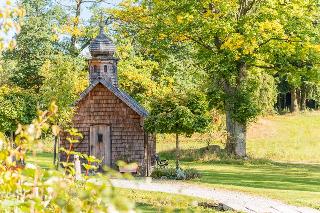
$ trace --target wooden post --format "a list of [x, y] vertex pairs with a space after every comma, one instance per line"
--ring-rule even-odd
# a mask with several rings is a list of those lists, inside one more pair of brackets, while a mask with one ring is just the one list
[[75, 161], [74, 159], [75, 169], [75, 178], [76, 180], [80, 180], [81, 178], [81, 166], [80, 162], [79, 157], [80, 156], [76, 155], [74, 157]]
[[151, 175], [148, 173], [150, 173], [149, 162], [150, 159], [149, 154], [150, 156], [149, 148], [148, 135], [149, 134], [145, 132], [144, 135], [144, 149], [145, 159], [144, 163], [145, 169], [145, 174], [143, 175], [147, 176]]

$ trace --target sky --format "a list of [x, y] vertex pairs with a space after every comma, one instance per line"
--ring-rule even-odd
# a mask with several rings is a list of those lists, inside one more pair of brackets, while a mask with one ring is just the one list
[[[91, 14], [88, 8], [89, 5], [90, 7], [90, 4], [85, 4], [85, 6], [81, 8], [81, 18], [85, 20], [88, 20], [91, 16]], [[123, 0], [104, 0], [105, 2], [106, 3], [101, 3], [103, 7], [115, 7]], [[54, 2], [57, 2], [64, 5], [74, 5], [75, 0], [54, 0]], [[7, 33], [9, 34], [3, 35], [5, 34], [0, 35], [0, 37], [4, 38], [5, 41], [7, 41], [11, 39], [14, 35], [16, 33], [12, 32]], [[2, 7], [6, 4], [6, 0], [0, 0], [0, 7]], [[16, 5], [17, 0], [12, 0], [12, 4], [13, 6]]]
[[[107, 4], [103, 3], [102, 5], [106, 7], [115, 7], [122, 1], [120, 0], [109, 0], [106, 2], [108, 2]], [[82, 18], [86, 19], [90, 18], [91, 15], [89, 10], [86, 8], [82, 8]]]

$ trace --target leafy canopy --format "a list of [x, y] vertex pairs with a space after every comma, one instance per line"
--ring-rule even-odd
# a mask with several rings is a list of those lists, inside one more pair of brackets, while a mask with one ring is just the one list
[[205, 95], [197, 91], [192, 90], [187, 92], [187, 94], [173, 92], [156, 98], [152, 101], [151, 106], [152, 109], [150, 114], [145, 122], [145, 127], [148, 131], [156, 133], [171, 133], [191, 135], [196, 132], [204, 132], [210, 123], [211, 119], [210, 115], [207, 110], [208, 110], [208, 105]]
[[282, 55], [291, 54], [290, 50], [298, 45], [307, 47], [313, 51], [318, 52], [318, 43], [319, 27], [316, 23], [319, 12], [318, 2], [314, 0], [300, 1], [284, 1], [270, 0], [266, 1], [246, 0], [239, 0], [226, 1], [218, 0], [206, 0], [202, 1], [190, 0], [175, 1], [171, 0], [166, 1], [148, 0], [138, 2], [126, 0], [121, 3], [121, 8], [113, 10], [113, 15], [122, 22], [124, 31], [142, 45], [148, 54], [155, 55], [162, 50], [166, 51], [182, 45], [191, 45], [195, 51], [193, 56], [209, 74], [209, 89], [216, 92], [211, 94], [211, 99], [215, 96], [222, 97], [221, 102], [216, 102], [215, 106], [221, 108], [226, 111], [233, 112], [233, 118], [239, 122], [245, 124], [261, 113], [260, 107], [254, 103], [263, 103], [263, 101], [256, 101], [253, 88], [260, 81], [252, 81], [250, 76], [254, 76], [257, 68], [276, 71], [277, 63], [272, 57], [275, 50], [282, 51]]

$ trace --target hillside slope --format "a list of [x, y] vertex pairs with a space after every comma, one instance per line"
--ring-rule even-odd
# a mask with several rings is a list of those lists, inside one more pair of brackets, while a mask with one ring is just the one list
[[277, 161], [290, 162], [320, 163], [320, 112], [309, 112], [293, 115], [290, 114], [286, 115], [271, 116], [266, 118], [260, 119], [249, 127], [248, 136], [248, 155], [254, 158], [264, 158]]

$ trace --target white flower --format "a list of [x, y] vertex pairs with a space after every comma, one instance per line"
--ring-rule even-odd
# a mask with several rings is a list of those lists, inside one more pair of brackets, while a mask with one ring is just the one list
[[0, 139], [0, 150], [4, 149], [4, 141]]
[[52, 185], [53, 183], [57, 183], [62, 180], [60, 179], [62, 178], [56, 177], [53, 177], [49, 178], [46, 182], [45, 180], [45, 184]]
[[33, 135], [35, 131], [35, 126], [36, 125], [33, 124], [29, 125], [27, 130], [28, 134]]
[[34, 169], [34, 170], [38, 168], [33, 164], [29, 163], [27, 163], [25, 167], [25, 168], [30, 169]]

